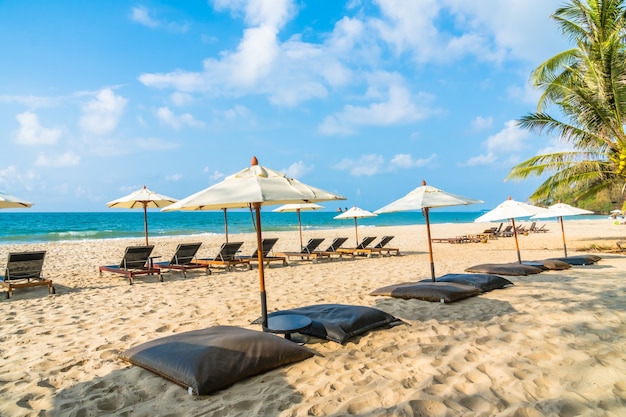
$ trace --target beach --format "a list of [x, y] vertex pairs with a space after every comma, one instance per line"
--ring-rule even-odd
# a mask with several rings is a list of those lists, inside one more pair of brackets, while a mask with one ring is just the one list
[[[315, 304], [337, 303], [375, 307], [401, 319], [405, 324], [370, 331], [343, 344], [302, 336], [306, 346], [319, 353], [313, 357], [245, 380], [208, 396], [191, 396], [186, 389], [118, 358], [125, 349], [165, 336], [222, 324], [261, 330], [253, 321], [260, 317], [258, 269], [239, 268], [229, 273], [216, 268], [210, 276], [201, 271], [164, 273], [164, 283], [153, 276], [139, 276], [132, 287], [122, 275], [98, 274], [98, 266], [119, 263], [127, 246], [144, 244], [143, 239], [117, 239], [0, 245], [2, 262], [10, 251], [47, 250], [43, 273], [54, 282], [56, 294], [50, 296], [44, 287], [15, 290], [12, 299], [0, 301], [0, 379], [0, 416], [340, 416], [626, 416], [626, 256], [615, 251], [596, 252], [594, 248], [616, 248], [615, 242], [626, 236], [626, 225], [617, 225], [608, 220], [564, 220], [568, 254], [594, 253], [603, 257], [597, 264], [526, 276], [506, 277], [516, 285], [448, 304], [370, 296], [371, 291], [387, 285], [431, 277], [425, 225], [359, 228], [359, 237], [393, 235], [390, 247], [399, 248], [402, 255], [317, 262], [291, 260], [289, 267], [274, 263], [264, 271], [269, 312]], [[476, 264], [516, 262], [514, 238], [500, 238], [481, 243], [433, 243], [435, 274], [459, 273]], [[535, 260], [564, 256], [560, 225], [548, 222], [549, 232], [518, 236], [522, 260]], [[432, 238], [479, 233], [495, 224], [431, 224]], [[179, 243], [196, 241], [183, 237], [151, 238], [158, 260], [168, 260]], [[264, 233], [264, 237], [279, 237], [275, 251], [299, 250], [298, 231]], [[305, 239], [324, 236], [326, 247], [334, 237], [345, 236], [354, 244], [354, 229], [331, 229], [306, 232]], [[199, 257], [214, 257], [224, 238], [220, 235], [203, 237]], [[243, 241], [242, 254], [251, 255], [257, 245], [253, 234], [234, 234], [228, 241]]]

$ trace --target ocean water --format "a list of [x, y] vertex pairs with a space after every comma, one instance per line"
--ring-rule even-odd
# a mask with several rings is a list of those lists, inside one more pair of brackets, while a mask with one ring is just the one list
[[[0, 243], [26, 243], [87, 240], [96, 239], [140, 238], [144, 236], [144, 218], [142, 210], [113, 210], [101, 212], [44, 213], [21, 211], [0, 212]], [[224, 220], [224, 213], [220, 211], [170, 212], [149, 211], [148, 216], [149, 237], [170, 236], [223, 235], [225, 231]], [[302, 228], [306, 231], [321, 229], [354, 228], [354, 219], [335, 220], [336, 212], [309, 211], [301, 213]], [[425, 224], [425, 219], [420, 211], [383, 214], [372, 218], [358, 218], [358, 225], [368, 227]], [[274, 231], [298, 231], [297, 213], [276, 213], [269, 211], [261, 211], [261, 219], [264, 233]], [[248, 211], [228, 211], [227, 216], [229, 234], [254, 233], [253, 215]], [[458, 212], [431, 210], [429, 218], [432, 224], [443, 223], [467, 223], [472, 222], [485, 212]], [[576, 219], [591, 218], [606, 218], [606, 216], [577, 216]]]

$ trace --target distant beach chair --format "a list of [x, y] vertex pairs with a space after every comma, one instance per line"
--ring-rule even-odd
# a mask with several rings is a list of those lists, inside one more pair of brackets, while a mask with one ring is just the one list
[[512, 225], [508, 225], [502, 230], [498, 232], [496, 232], [496, 236], [501, 237], [512, 237], [513, 235], [513, 227]]
[[196, 255], [202, 243], [182, 243], [184, 244], [179, 244], [172, 258], [169, 262], [158, 262], [154, 263], [155, 267], [168, 270], [172, 269], [176, 270], [180, 270], [183, 276], [186, 277], [186, 271], [192, 269], [205, 269], [205, 274], [212, 274], [208, 265], [202, 264], [196, 262]]
[[356, 247], [352, 248], [340, 248], [337, 250], [343, 253], [348, 253], [354, 255], [363, 255], [369, 257], [372, 255], [372, 250], [369, 246], [377, 237], [365, 237]]
[[160, 268], [154, 266], [150, 256], [154, 248], [153, 244], [148, 246], [130, 246], [126, 248], [123, 258], [119, 265], [115, 265], [99, 266], [99, 273], [101, 277], [103, 271], [125, 275], [128, 280], [130, 285], [133, 285], [133, 278], [139, 275], [152, 275], [156, 274], [161, 282], [163, 281]]
[[6, 299], [11, 298], [14, 289], [38, 286], [48, 286], [49, 294], [54, 294], [55, 290], [51, 280], [43, 277], [42, 272], [45, 255], [46, 251], [32, 251], [28, 252], [13, 252], [9, 253], [4, 276], [0, 276], [0, 284], [7, 288]]
[[335, 255], [342, 260], [344, 254], [338, 250], [348, 239], [347, 237], [341, 237], [337, 238], [334, 238], [330, 245], [326, 249], [318, 251], [313, 252], [322, 256], [326, 256], [331, 257]]
[[[279, 256], [272, 253], [273, 248], [277, 242], [278, 238], [267, 238], [262, 240], [262, 247], [263, 259], [266, 265], [270, 266], [271, 262], [281, 262], [284, 266], [288, 265], [287, 258], [286, 256]], [[250, 263], [254, 262], [258, 262], [258, 249], [256, 249], [251, 256], [243, 255], [237, 256], [241, 259], [247, 259]]]
[[244, 242], [230, 242], [222, 244], [218, 253], [214, 258], [205, 258], [197, 259], [196, 262], [203, 265], [208, 265], [209, 267], [218, 266], [224, 267], [227, 271], [231, 271], [232, 267], [240, 265], [251, 269], [250, 259], [246, 259], [240, 258], [238, 254], [243, 243]]
[[330, 258], [330, 255], [315, 251], [324, 240], [324, 238], [313, 238], [309, 240], [305, 246], [303, 246], [300, 252], [277, 252], [276, 255], [281, 256], [287, 257], [287, 259], [295, 258], [299, 258], [301, 260], [312, 260], [314, 263], [317, 262], [318, 258]]
[[395, 255], [399, 255], [400, 253], [398, 248], [390, 248], [387, 246], [390, 241], [395, 237], [393, 236], [383, 236], [383, 237], [380, 242], [375, 245], [372, 249], [373, 252], [385, 253], [390, 256], [394, 251]]

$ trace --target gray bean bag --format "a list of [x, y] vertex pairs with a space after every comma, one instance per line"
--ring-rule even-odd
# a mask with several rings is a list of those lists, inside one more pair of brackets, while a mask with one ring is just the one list
[[124, 351], [120, 356], [124, 360], [153, 372], [160, 376], [186, 388], [193, 394], [205, 395], [229, 386], [248, 377], [266, 372], [278, 367], [303, 360], [313, 356], [314, 352], [309, 349], [275, 335], [232, 326], [217, 326], [199, 330], [176, 334], [147, 342]]
[[386, 286], [373, 291], [369, 295], [380, 296], [390, 296], [395, 298], [410, 299], [416, 299], [433, 302], [450, 303], [478, 295], [482, 290], [473, 286], [451, 282], [441, 282], [423, 281], [421, 282], [408, 282]]
[[464, 272], [493, 274], [497, 275], [514, 276], [523, 276], [542, 272], [545, 269], [542, 267], [517, 263], [507, 263], [505, 264], [482, 264], [473, 266], [466, 269]]
[[538, 260], [526, 262], [522, 262], [525, 264], [532, 265], [540, 265], [547, 270], [563, 270], [571, 268], [571, 264], [558, 259], [546, 259], [542, 260]]
[[[336, 304], [319, 304], [274, 312], [268, 315], [270, 317], [288, 314], [297, 314], [307, 316], [312, 320], [312, 324], [306, 329], [299, 331], [299, 333], [344, 344], [351, 338], [371, 330], [385, 326], [401, 324], [401, 320], [381, 310], [372, 307]], [[260, 324], [260, 319], [256, 319], [254, 323]]]
[[594, 255], [588, 254], [590, 255], [581, 255], [564, 257], [556, 258], [549, 258], [553, 260], [557, 260], [568, 263], [568, 264], [577, 266], [580, 265], [590, 265], [595, 263], [602, 259], [600, 256]]
[[[477, 288], [484, 292], [491, 291], [495, 289], [501, 289], [515, 284], [502, 276], [491, 274], [487, 274], [471, 273], [469, 274], [446, 274], [436, 279], [437, 282], [448, 282], [467, 285]], [[429, 282], [425, 280], [424, 282]]]

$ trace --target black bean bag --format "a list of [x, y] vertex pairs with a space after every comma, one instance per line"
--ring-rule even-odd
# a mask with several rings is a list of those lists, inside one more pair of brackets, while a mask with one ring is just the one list
[[595, 263], [602, 259], [600, 256], [594, 255], [588, 254], [590, 255], [581, 255], [564, 257], [556, 258], [550, 258], [550, 259], [562, 261], [574, 266], [585, 265], [590, 265]]
[[[501, 289], [515, 284], [502, 276], [491, 274], [487, 274], [471, 273], [469, 274], [447, 274], [440, 277], [436, 278], [436, 282], [449, 282], [467, 285], [477, 288], [484, 292], [491, 291], [495, 289]], [[420, 282], [429, 282], [425, 280]]]
[[505, 264], [482, 264], [473, 266], [465, 269], [465, 272], [493, 274], [497, 275], [514, 276], [523, 276], [542, 272], [545, 269], [542, 267], [517, 263], [507, 263]]
[[380, 296], [390, 296], [395, 298], [410, 299], [416, 299], [433, 302], [450, 303], [478, 295], [481, 291], [481, 289], [468, 285], [451, 282], [441, 282], [424, 281], [420, 282], [408, 282], [386, 286], [373, 291], [369, 295]]
[[554, 259], [550, 259], [538, 260], [533, 261], [523, 262], [524, 264], [531, 265], [536, 265], [534, 266], [540, 265], [547, 270], [563, 270], [571, 268], [571, 264], [558, 259]]
[[160, 376], [188, 389], [191, 394], [205, 395], [229, 386], [248, 377], [266, 372], [278, 367], [307, 359], [315, 354], [312, 350], [272, 334], [231, 326], [217, 326], [199, 330], [176, 334], [147, 342], [124, 351], [120, 356], [124, 360], [153, 372]]
[[[336, 304], [319, 304], [274, 312], [268, 315], [268, 318], [287, 314], [299, 314], [311, 318], [312, 324], [304, 330], [300, 330], [299, 333], [344, 344], [351, 338], [371, 330], [385, 326], [401, 324], [401, 320], [381, 310], [372, 307]], [[260, 324], [260, 318], [253, 323]]]

